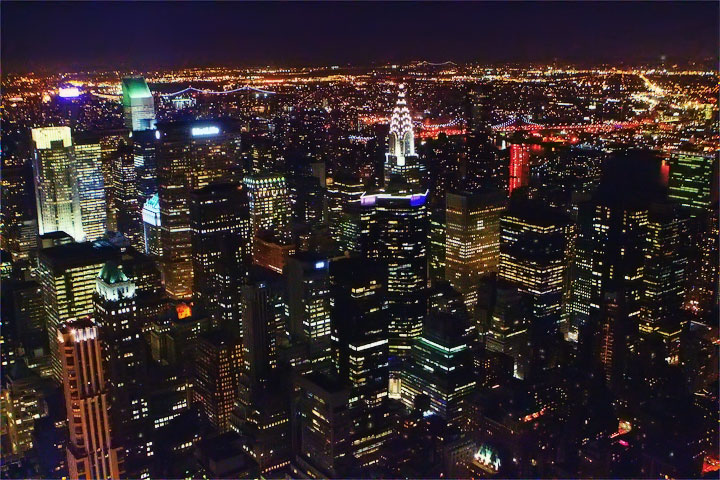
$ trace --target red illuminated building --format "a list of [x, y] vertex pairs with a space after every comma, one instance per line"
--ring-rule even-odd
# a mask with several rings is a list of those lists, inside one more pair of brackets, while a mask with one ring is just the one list
[[510, 144], [510, 160], [509, 183], [508, 190], [510, 194], [516, 188], [526, 186], [528, 182], [529, 172], [530, 146], [525, 144]]

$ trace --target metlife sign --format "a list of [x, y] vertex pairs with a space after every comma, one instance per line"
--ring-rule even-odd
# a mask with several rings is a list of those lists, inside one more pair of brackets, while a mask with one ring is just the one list
[[220, 133], [220, 129], [216, 126], [206, 126], [202, 127], [192, 127], [191, 133], [193, 137], [202, 136], [211, 136], [216, 135]]

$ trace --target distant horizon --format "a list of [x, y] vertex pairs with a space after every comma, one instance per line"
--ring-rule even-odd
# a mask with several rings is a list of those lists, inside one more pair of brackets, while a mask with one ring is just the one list
[[515, 2], [402, 3], [398, 2], [333, 3], [303, 2], [5, 2], [0, 3], [2, 14], [2, 66], [5, 73], [36, 71], [73, 72], [111, 70], [168, 70], [188, 68], [244, 68], [349, 65], [360, 67], [392, 63], [405, 64], [415, 60], [488, 64], [543, 64], [598, 65], [620, 63], [629, 65], [666, 63], [717, 62], [720, 6], [717, 2]]
[[710, 72], [716, 73], [720, 72], [720, 65], [715, 65], [710, 57], [703, 59], [690, 59], [684, 62], [638, 61], [625, 61], [619, 60], [612, 62], [585, 63], [559, 60], [543, 62], [539, 61], [507, 61], [483, 62], [470, 60], [466, 61], [455, 61], [437, 62], [420, 59], [397, 62], [386, 62], [380, 61], [364, 63], [326, 64], [299, 64], [295, 65], [267, 64], [242, 65], [218, 64], [175, 66], [164, 66], [141, 68], [129, 68], [100, 66], [96, 67], [88, 66], [80, 70], [44, 69], [25, 69], [13, 70], [4, 68], [3, 75], [69, 75], [98, 74], [141, 75], [153, 73], [193, 70], [209, 70], [216, 69], [256, 71], [261, 69], [292, 70], [310, 69], [315, 70], [330, 70], [336, 68], [341, 71], [351, 69], [363, 70], [377, 68], [383, 68], [387, 69], [394, 65], [404, 69], [410, 67], [413, 63], [452, 64], [459, 67], [488, 68], [510, 68], [525, 69], [552, 66], [559, 69], [568, 68], [586, 69], [588, 70], [606, 68], [610, 69], [621, 68], [639, 69], [644, 68], [672, 71], [690, 70], [701, 67]]

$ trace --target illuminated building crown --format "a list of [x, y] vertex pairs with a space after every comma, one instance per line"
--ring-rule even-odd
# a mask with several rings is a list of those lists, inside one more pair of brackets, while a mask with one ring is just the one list
[[400, 157], [415, 155], [414, 136], [412, 121], [405, 97], [405, 87], [403, 83], [399, 85], [398, 99], [390, 120], [389, 153]]

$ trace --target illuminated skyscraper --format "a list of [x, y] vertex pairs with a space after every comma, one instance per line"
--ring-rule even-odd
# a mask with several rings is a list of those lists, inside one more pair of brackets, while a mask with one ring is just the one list
[[115, 443], [111, 432], [110, 417], [111, 410], [106, 375], [103, 364], [103, 353], [97, 325], [89, 319], [83, 319], [64, 324], [56, 332], [62, 359], [62, 368], [69, 437], [67, 448], [69, 478], [93, 480], [102, 479], [117, 479], [124, 473], [123, 458], [123, 449]]
[[568, 271], [572, 233], [570, 221], [559, 212], [537, 201], [511, 201], [508, 210], [500, 218], [500, 253], [499, 278], [508, 282], [530, 297], [532, 308], [532, 330], [540, 336], [553, 335], [559, 330], [563, 304], [563, 294], [567, 287]]
[[479, 302], [479, 316], [486, 322], [481, 328], [488, 329], [485, 335], [487, 351], [504, 355], [510, 359], [513, 375], [517, 378], [525, 378], [531, 358], [529, 354], [530, 326], [532, 319], [532, 307], [528, 297], [520, 292], [516, 286], [495, 277], [495, 279], [484, 282], [481, 288], [491, 289], [491, 292], [481, 292], [491, 297], [490, 302]]
[[7, 416], [7, 438], [9, 442], [5, 444], [4, 450], [20, 456], [24, 455], [34, 447], [34, 432], [36, 421], [48, 415], [48, 407], [43, 397], [42, 383], [40, 377], [29, 375], [29, 370], [24, 374], [15, 374], [16, 368], [8, 369], [5, 373], [5, 383], [1, 396], [3, 414]]
[[526, 186], [529, 180], [529, 172], [530, 146], [525, 144], [510, 144], [510, 154], [509, 177], [508, 193], [511, 194], [514, 189], [519, 187]]
[[254, 236], [263, 231], [269, 231], [280, 240], [285, 241], [289, 240], [290, 230], [290, 220], [291, 208], [289, 192], [285, 178], [282, 174], [258, 174], [245, 176], [243, 182], [247, 189], [249, 201], [250, 214], [252, 219]]
[[307, 346], [310, 364], [309, 369], [314, 370], [329, 368], [331, 358], [330, 345], [331, 333], [330, 310], [331, 304], [329, 274], [329, 261], [326, 257], [310, 253], [298, 253], [288, 259], [283, 273], [287, 280], [287, 300], [289, 316], [290, 333], [293, 340]]
[[342, 243], [341, 238], [341, 225], [343, 214], [343, 208], [352, 202], [357, 202], [365, 189], [363, 182], [358, 178], [348, 177], [339, 175], [328, 181], [327, 189], [328, 205], [328, 221], [330, 228], [331, 234], [336, 242]]
[[369, 208], [360, 204], [359, 199], [343, 206], [337, 225], [332, 230], [339, 252], [350, 252], [360, 254], [363, 250], [362, 244], [363, 238], [367, 239], [367, 235], [363, 234], [364, 227], [367, 234], [367, 228], [372, 221], [375, 212], [374, 208]]
[[80, 193], [78, 187], [76, 163], [72, 146], [71, 131], [69, 127], [45, 127], [32, 129], [32, 138], [35, 150], [33, 161], [34, 176], [38, 218], [38, 228], [40, 236], [48, 232], [63, 231], [69, 234], [77, 241], [82, 241], [84, 236], [80, 198]]
[[21, 261], [25, 263], [27, 259], [27, 254], [21, 246], [22, 238], [23, 223], [32, 219], [25, 204], [27, 169], [23, 166], [11, 166], [6, 159], [2, 167], [2, 179], [0, 179], [0, 199], [2, 206], [0, 213], [0, 221], [1, 247], [12, 255], [15, 262]]
[[477, 289], [479, 277], [484, 274], [497, 271], [499, 260], [500, 230], [499, 225], [500, 217], [505, 207], [505, 199], [499, 192], [481, 193], [447, 193], [446, 200], [445, 277], [452, 286], [462, 294], [469, 311], [472, 312], [477, 301]]
[[74, 151], [76, 162], [76, 168], [83, 229], [86, 241], [93, 241], [103, 237], [106, 229], [106, 216], [107, 212], [104, 180], [102, 175], [101, 160], [101, 148], [100, 143], [76, 141], [74, 145]]
[[700, 235], [700, 250], [693, 263], [697, 269], [697, 275], [690, 279], [685, 305], [686, 309], [697, 315], [703, 315], [712, 310], [716, 306], [720, 304], [720, 275], [718, 275], [720, 268], [717, 261], [720, 241], [717, 205], [711, 211], [703, 225], [702, 231]]
[[361, 466], [377, 464], [380, 460], [380, 450], [391, 435], [391, 427], [388, 418], [388, 316], [385, 298], [386, 272], [382, 264], [358, 257], [335, 260], [330, 264], [332, 307], [333, 354], [339, 379], [350, 389], [349, 414], [353, 420], [349, 434], [351, 442], [350, 452]]
[[427, 284], [427, 246], [429, 225], [426, 205], [427, 193], [412, 193], [406, 184], [393, 182], [385, 193], [361, 196], [361, 205], [370, 208], [374, 208], [374, 217], [362, 234], [368, 240], [362, 240], [364, 253], [366, 257], [379, 259], [387, 265], [388, 272], [387, 295], [390, 316], [389, 331], [389, 343], [390, 355], [398, 360], [408, 355], [413, 339], [421, 333], [425, 306], [424, 295]]
[[474, 391], [476, 384], [472, 370], [472, 356], [471, 347], [475, 330], [471, 327], [468, 316], [437, 313], [429, 316], [426, 320], [422, 335], [413, 341], [411, 360], [402, 371], [401, 397], [408, 410], [422, 404], [419, 400], [419, 396], [425, 397], [429, 413], [434, 413], [445, 419], [450, 426], [462, 427], [466, 421], [468, 409], [463, 407], [463, 401]]
[[106, 261], [117, 257], [118, 251], [109, 245], [87, 242], [85, 243], [72, 243], [40, 250], [38, 254], [38, 275], [42, 290], [46, 327], [48, 335], [53, 372], [56, 379], [61, 381], [61, 353], [58, 348], [57, 331], [60, 325], [66, 322], [92, 315], [94, 309], [92, 300], [95, 287], [95, 279]]
[[633, 316], [639, 315], [643, 279], [644, 251], [644, 239], [648, 213], [647, 208], [638, 206], [617, 206], [592, 201], [580, 205], [578, 217], [578, 235], [576, 243], [572, 290], [569, 308], [571, 321], [569, 333], [571, 340], [577, 340], [584, 327], [588, 326], [592, 319], [599, 318], [601, 305], [604, 298], [604, 292], [611, 288], [615, 295], [623, 297], [625, 311]]
[[238, 401], [240, 425], [232, 427], [247, 437], [249, 452], [258, 463], [262, 472], [266, 473], [288, 465], [291, 454], [290, 429], [290, 404], [286, 399], [285, 384], [278, 370], [279, 350], [278, 340], [285, 330], [284, 301], [285, 283], [280, 275], [259, 267], [252, 267], [248, 284], [242, 287], [243, 314], [243, 370]]
[[144, 249], [145, 253], [160, 256], [161, 254], [160, 231], [161, 220], [160, 216], [159, 197], [157, 192], [146, 201], [142, 209], [143, 232], [144, 238]]
[[431, 208], [430, 217], [430, 226], [429, 249], [430, 258], [429, 263], [429, 275], [432, 280], [438, 280], [445, 279], [446, 255], [446, 212], [444, 206]]
[[111, 167], [112, 186], [117, 230], [125, 235], [135, 248], [142, 249], [143, 245], [140, 205], [139, 203], [137, 171], [135, 164], [132, 146], [121, 142], [116, 152], [117, 156], [113, 160]]
[[406, 92], [404, 84], [399, 84], [398, 99], [392, 113], [390, 123], [390, 131], [388, 141], [388, 152], [386, 156], [384, 180], [386, 187], [392, 176], [399, 175], [412, 187], [420, 188], [420, 164], [418, 156], [415, 151], [414, 132], [412, 120], [406, 101]]
[[718, 154], [712, 154], [685, 152], [676, 152], [671, 155], [670, 162], [670, 169], [668, 185], [669, 193], [669, 198], [676, 201], [693, 216], [704, 213], [711, 203], [711, 190], [713, 178], [713, 174], [717, 175]]
[[195, 297], [217, 325], [237, 324], [237, 331], [241, 332], [240, 321], [240, 286], [246, 277], [245, 273], [252, 260], [252, 235], [247, 196], [244, 187], [236, 184], [219, 184], [204, 187], [191, 193], [190, 200], [190, 221], [192, 240], [193, 290]]
[[278, 365], [278, 350], [277, 339], [285, 325], [284, 313], [284, 296], [286, 289], [281, 275], [260, 267], [251, 267], [250, 272], [250, 277], [247, 284], [242, 287], [242, 317], [243, 353], [243, 368], [245, 379], [243, 383], [250, 389], [268, 382], [272, 372]]
[[141, 204], [153, 195], [157, 193], [157, 148], [159, 140], [158, 132], [153, 130], [145, 130], [143, 131], [134, 131], [131, 138], [134, 159], [134, 163], [136, 170], [137, 180], [138, 200]]
[[161, 241], [161, 260], [165, 289], [170, 296], [176, 298], [187, 298], [191, 296], [193, 283], [192, 274], [190, 213], [189, 208], [190, 192], [208, 185], [233, 181], [234, 172], [237, 165], [240, 140], [239, 131], [233, 123], [215, 121], [209, 122], [170, 123], [159, 125], [160, 143], [158, 149], [158, 171]]
[[95, 142], [100, 144], [101, 150], [101, 168], [103, 180], [105, 188], [106, 212], [106, 219], [107, 229], [111, 231], [117, 231], [115, 200], [114, 196], [113, 165], [117, 157], [117, 151], [121, 144], [129, 144], [131, 132], [122, 129], [113, 131], [103, 132], [100, 136], [90, 134], [88, 138], [82, 141], [90, 143]]
[[134, 131], [154, 129], [156, 120], [154, 104], [154, 100], [146, 82], [143, 77], [135, 76], [133, 77], [125, 77], [122, 81], [123, 103], [125, 125], [128, 130]]
[[614, 386], [626, 377], [629, 367], [628, 361], [629, 351], [629, 346], [634, 343], [637, 331], [633, 318], [628, 315], [623, 295], [612, 291], [605, 291], [599, 310], [598, 341], [599, 339], [598, 359], [603, 371], [607, 383]]
[[110, 420], [114, 439], [125, 447], [125, 470], [132, 476], [140, 476], [147, 467], [148, 457], [152, 455], [152, 442], [148, 443], [146, 426], [149, 418], [148, 400], [144, 388], [147, 379], [145, 345], [142, 333], [143, 319], [140, 315], [136, 299], [136, 285], [125, 273], [121, 265], [111, 260], [105, 264], [97, 276], [93, 298], [95, 320], [103, 342], [103, 359], [112, 409]]
[[662, 322], [677, 316], [684, 298], [685, 288], [685, 276], [688, 260], [683, 251], [683, 236], [687, 235], [688, 220], [679, 213], [677, 205], [669, 203], [651, 205], [648, 216], [643, 279], [643, 293], [641, 313], [641, 330], [652, 331]]
[[235, 406], [239, 387], [239, 378], [242, 361], [242, 347], [241, 342], [227, 337], [225, 333], [218, 331], [214, 331], [199, 336], [197, 341], [193, 373], [193, 389], [192, 394], [193, 402], [199, 405], [200, 410], [212, 425], [220, 432], [227, 432], [230, 428], [230, 415]]
[[568, 313], [570, 321], [568, 339], [583, 342], [595, 336], [606, 300], [621, 304], [621, 314], [633, 319], [636, 329], [640, 314], [644, 285], [644, 270], [646, 262], [649, 207], [660, 193], [660, 160], [640, 152], [618, 154], [605, 161], [602, 181], [592, 199], [579, 204], [577, 218], [577, 233]]
[[350, 454], [351, 441], [350, 436], [351, 419], [348, 404], [350, 393], [337, 379], [316, 372], [305, 376], [295, 376], [294, 387], [299, 394], [296, 406], [298, 447], [295, 460], [304, 474], [316, 478], [336, 478], [342, 476], [347, 470], [352, 458]]

